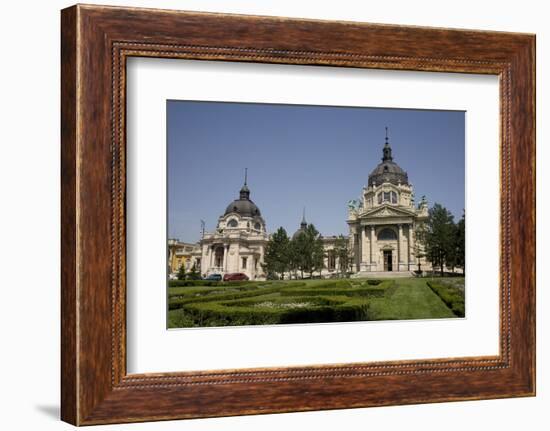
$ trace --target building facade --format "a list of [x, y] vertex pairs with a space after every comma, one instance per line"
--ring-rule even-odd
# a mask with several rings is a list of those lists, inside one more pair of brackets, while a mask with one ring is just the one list
[[[381, 273], [401, 273], [406, 274], [418, 269], [427, 270], [432, 268], [423, 256], [423, 246], [415, 237], [416, 226], [428, 219], [428, 204], [425, 197], [415, 206], [413, 185], [409, 183], [408, 174], [394, 160], [386, 129], [386, 137], [382, 152], [382, 160], [369, 175], [367, 185], [363, 187], [360, 199], [348, 202], [348, 216], [349, 236], [344, 236], [352, 255], [351, 272], [359, 276], [375, 276]], [[245, 172], [245, 181], [239, 193], [239, 198], [231, 202], [218, 220], [214, 232], [203, 233], [201, 241], [190, 249], [186, 243], [184, 248], [174, 248], [170, 253], [171, 266], [175, 272], [183, 259], [187, 266], [194, 265], [203, 277], [213, 274], [244, 273], [252, 280], [266, 278], [263, 266], [266, 246], [270, 238], [266, 228], [266, 224], [257, 205], [251, 200]], [[335, 276], [341, 272], [341, 265], [336, 255], [337, 236], [321, 236], [325, 253], [325, 264], [320, 276], [327, 277]], [[300, 226], [293, 236], [297, 236], [308, 227], [304, 213]]]
[[182, 242], [177, 239], [168, 239], [168, 268], [170, 273], [177, 273], [182, 265], [187, 272], [191, 269], [193, 262], [193, 253], [196, 249], [196, 244]]
[[391, 147], [389, 143], [386, 128], [386, 140], [383, 150], [382, 160], [369, 175], [367, 185], [363, 188], [361, 200], [348, 203], [348, 218], [351, 246], [354, 251], [355, 262], [354, 271], [366, 275], [373, 272], [409, 272], [421, 267], [426, 270], [428, 265], [422, 253], [422, 244], [416, 243], [415, 229], [418, 224], [428, 219], [428, 204], [424, 196], [419, 204], [415, 207], [413, 186], [409, 183], [408, 175], [393, 159]]
[[265, 247], [269, 239], [266, 229], [266, 225], [259, 209], [250, 198], [250, 192], [245, 175], [245, 182], [239, 193], [239, 197], [228, 205], [223, 215], [219, 217], [215, 231], [203, 234], [203, 237], [193, 253], [194, 260], [202, 275], [234, 273], [244, 273], [252, 280], [265, 278], [263, 267]]

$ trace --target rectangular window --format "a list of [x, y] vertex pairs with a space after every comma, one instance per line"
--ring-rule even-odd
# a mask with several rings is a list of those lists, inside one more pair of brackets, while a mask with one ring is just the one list
[[242, 260], [242, 269], [246, 269], [247, 265], [247, 257], [243, 257]]

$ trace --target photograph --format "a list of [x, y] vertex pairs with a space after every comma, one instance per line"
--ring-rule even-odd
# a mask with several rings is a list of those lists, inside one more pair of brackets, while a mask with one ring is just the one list
[[167, 100], [167, 328], [183, 328], [401, 320], [465, 318], [465, 252], [465, 111]]

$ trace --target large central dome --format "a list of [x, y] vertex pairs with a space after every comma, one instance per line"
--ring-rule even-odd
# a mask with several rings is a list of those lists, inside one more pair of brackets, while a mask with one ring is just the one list
[[250, 200], [250, 191], [247, 185], [247, 179], [245, 174], [245, 181], [243, 186], [240, 191], [239, 199], [235, 200], [228, 205], [224, 214], [225, 215], [232, 213], [236, 213], [243, 217], [251, 217], [260, 216], [261, 212], [254, 202]]
[[387, 133], [386, 136], [386, 141], [383, 150], [382, 162], [376, 166], [376, 167], [370, 174], [368, 180], [368, 186], [379, 185], [386, 183], [391, 183], [395, 185], [402, 184], [408, 184], [408, 175], [402, 168], [393, 161], [392, 150], [389, 144]]

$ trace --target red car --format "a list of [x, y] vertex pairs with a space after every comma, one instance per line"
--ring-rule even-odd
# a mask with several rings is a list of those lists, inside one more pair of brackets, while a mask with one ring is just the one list
[[242, 273], [228, 273], [230, 274], [225, 274], [223, 278], [223, 281], [247, 281], [250, 279], [249, 278], [246, 274]]

